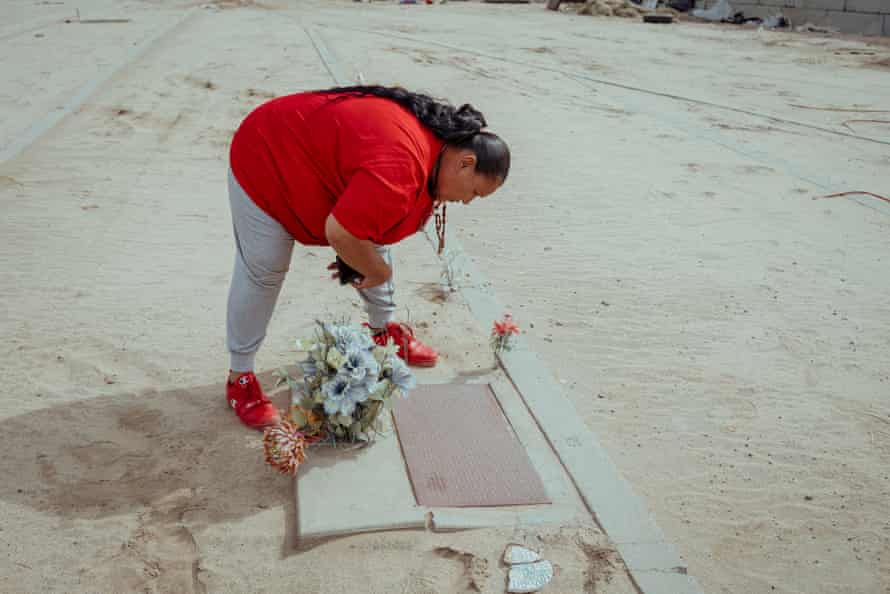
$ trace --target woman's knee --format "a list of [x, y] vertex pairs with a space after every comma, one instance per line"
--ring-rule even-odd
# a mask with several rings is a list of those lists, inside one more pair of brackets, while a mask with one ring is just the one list
[[254, 286], [267, 290], [279, 288], [283, 283], [290, 266], [290, 251], [286, 258], [281, 254], [274, 257], [253, 254], [249, 255], [241, 252], [238, 259], [246, 277]]

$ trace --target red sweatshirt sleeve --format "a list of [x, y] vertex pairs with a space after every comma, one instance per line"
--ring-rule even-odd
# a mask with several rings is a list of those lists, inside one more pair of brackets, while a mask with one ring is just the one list
[[386, 234], [406, 219], [414, 208], [421, 193], [424, 177], [420, 164], [409, 155], [390, 155], [377, 158], [356, 171], [351, 177], [345, 191], [337, 200], [332, 212], [336, 220], [356, 238], [384, 244]]

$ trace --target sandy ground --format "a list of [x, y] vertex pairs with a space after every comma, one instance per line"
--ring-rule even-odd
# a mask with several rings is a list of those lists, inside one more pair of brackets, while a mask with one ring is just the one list
[[[515, 167], [507, 187], [494, 197], [449, 212], [451, 227], [525, 327], [527, 337], [566, 387], [577, 409], [648, 503], [706, 592], [890, 592], [890, 405], [888, 209], [876, 200], [812, 200], [827, 192], [859, 189], [888, 194], [890, 146], [652, 94], [655, 90], [890, 142], [890, 125], [846, 120], [890, 119], [890, 113], [823, 111], [812, 107], [882, 110], [890, 93], [887, 44], [709, 26], [648, 27], [631, 21], [550, 14], [541, 8], [460, 4], [399, 8], [387, 5], [221, 2], [222, 10], [202, 9], [98, 90], [91, 101], [16, 159], [0, 166], [3, 386], [0, 398], [0, 570], [0, 590], [12, 592], [225, 591], [502, 592], [505, 572], [496, 559], [508, 541], [528, 542], [558, 564], [551, 592], [633, 592], [608, 539], [592, 525], [447, 534], [403, 533], [357, 536], [298, 552], [288, 546], [292, 486], [263, 469], [257, 435], [241, 428], [222, 401], [224, 310], [232, 253], [224, 184], [228, 140], [242, 115], [267, 96], [332, 84], [300, 25], [312, 22], [346, 70], [372, 81], [410, 85], [477, 104], [514, 146]], [[0, 136], [4, 145], [69, 99], [75, 90], [122, 59], [131, 47], [190, 9], [191, 3], [86, 1], [8, 2], [0, 10]], [[440, 269], [425, 241], [414, 237], [396, 252], [404, 314], [445, 354], [436, 379], [471, 374], [489, 364], [484, 333], [457, 298], [438, 304], [431, 292]], [[326, 249], [298, 250], [260, 364], [265, 371], [293, 361], [290, 342], [320, 316], [358, 312], [356, 296], [325, 281]], [[132, 18], [128, 24], [43, 24], [75, 13], [84, 18]]]

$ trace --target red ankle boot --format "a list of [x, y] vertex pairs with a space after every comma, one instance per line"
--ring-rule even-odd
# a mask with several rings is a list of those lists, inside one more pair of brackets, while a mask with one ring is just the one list
[[389, 337], [393, 339], [394, 343], [398, 348], [398, 355], [409, 365], [421, 367], [432, 367], [436, 365], [438, 354], [434, 349], [422, 343], [415, 337], [413, 329], [408, 324], [392, 322], [387, 324], [385, 330], [373, 335], [375, 343], [384, 347]]

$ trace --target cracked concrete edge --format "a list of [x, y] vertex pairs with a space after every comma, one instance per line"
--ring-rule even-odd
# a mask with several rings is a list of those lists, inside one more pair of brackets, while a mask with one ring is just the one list
[[702, 593], [693, 577], [684, 573], [665, 571], [650, 571], [630, 570], [631, 577], [640, 591], [649, 594], [671, 594]]
[[448, 532], [479, 528], [510, 526], [517, 527], [525, 527], [546, 524], [558, 525], [574, 523], [579, 519], [574, 509], [561, 507], [556, 509], [546, 510], [537, 510], [511, 511], [497, 508], [489, 509], [430, 508], [432, 519], [432, 528], [437, 532]]
[[[642, 499], [635, 494], [629, 482], [624, 479], [596, 437], [583, 423], [564, 391], [543, 363], [520, 336], [514, 350], [500, 355], [501, 364], [526, 406], [557, 455], [591, 513], [621, 554], [631, 578], [643, 594], [702, 594], [693, 576], [688, 575], [685, 564], [655, 522]], [[461, 272], [457, 276], [464, 281], [458, 288], [475, 318], [484, 328], [503, 315], [504, 310], [486, 279], [455, 238], [448, 236], [447, 241], [448, 249], [443, 260]], [[429, 225], [425, 234], [433, 247], [438, 245]]]
[[375, 516], [371, 520], [367, 520], [367, 514], [363, 511], [359, 513], [346, 513], [341, 515], [336, 522], [330, 522], [323, 529], [313, 525], [308, 526], [302, 525], [298, 526], [297, 542], [305, 542], [314, 540], [348, 536], [364, 533], [412, 529], [421, 530], [426, 528], [427, 520], [424, 509], [419, 508], [413, 508], [406, 510], [388, 510]]
[[[365, 455], [382, 454], [390, 461], [399, 460], [388, 467], [380, 464], [381, 459], [367, 460], [361, 469], [374, 468], [371, 472], [378, 479], [382, 476], [390, 488], [401, 482], [400, 496], [388, 492], [385, 504], [362, 505], [352, 504], [335, 508], [324, 508], [329, 500], [322, 491], [312, 491], [313, 480], [318, 478], [311, 469], [294, 478], [295, 522], [294, 535], [297, 545], [359, 533], [406, 529], [428, 529], [437, 532], [449, 532], [492, 527], [528, 527], [542, 525], [574, 525], [592, 519], [565, 469], [519, 395], [506, 378], [499, 374], [497, 378], [487, 378], [490, 386], [515, 434], [544, 481], [552, 503], [548, 505], [466, 508], [427, 507], [416, 505], [408, 477], [405, 473], [397, 439], [394, 434], [381, 437], [374, 450], [363, 450]], [[324, 482], [330, 485], [338, 482], [336, 477], [328, 477]], [[314, 495], [305, 500], [300, 497], [305, 493]], [[369, 494], [379, 493], [372, 484]], [[376, 501], [372, 495], [362, 501]], [[359, 480], [358, 484], [369, 485], [365, 480]], [[338, 509], [332, 514], [329, 509]]]
[[177, 18], [170, 24], [151, 34], [139, 44], [130, 48], [120, 62], [98, 77], [90, 81], [82, 87], [60, 108], [51, 112], [44, 119], [28, 128], [19, 139], [14, 140], [0, 151], [0, 164], [16, 158], [45, 134], [56, 126], [66, 117], [76, 111], [86, 103], [100, 87], [141, 57], [160, 40], [177, 29], [196, 14], [201, 12], [201, 8], [192, 8]]
[[665, 540], [658, 542], [634, 543], [614, 543], [621, 554], [626, 566], [635, 571], [653, 571], [686, 574], [686, 565], [671, 544]]

